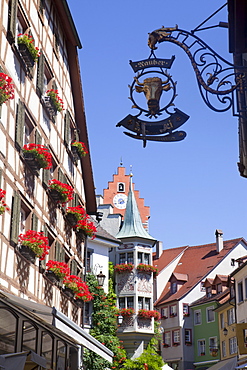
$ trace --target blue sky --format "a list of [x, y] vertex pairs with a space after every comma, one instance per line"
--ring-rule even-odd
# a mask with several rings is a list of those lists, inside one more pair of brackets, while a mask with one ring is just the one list
[[[163, 242], [163, 248], [169, 248], [186, 245], [195, 245], [215, 242], [215, 229], [222, 229], [225, 239], [240, 237], [246, 237], [246, 221], [247, 217], [246, 196], [247, 179], [240, 177], [237, 167], [238, 157], [238, 122], [231, 112], [217, 113], [207, 107], [200, 96], [195, 76], [188, 57], [178, 46], [166, 43], [160, 44], [156, 53], [157, 58], [169, 58], [174, 54], [176, 58], [170, 72], [177, 85], [177, 97], [174, 105], [191, 117], [181, 128], [188, 136], [181, 142], [172, 143], [148, 142], [146, 148], [142, 148], [142, 142], [130, 138], [123, 134], [124, 129], [116, 127], [117, 123], [129, 114], [137, 114], [128, 98], [129, 94], [128, 84], [132, 83], [135, 74], [129, 65], [129, 59], [134, 61], [148, 58], [150, 51], [147, 45], [148, 33], [163, 26], [172, 27], [178, 24], [180, 29], [192, 30], [226, 2], [223, 0], [179, 0], [175, 1], [155, 0], [95, 1], [67, 0], [83, 47], [79, 52], [84, 97], [96, 193], [102, 194], [120, 163], [121, 158], [128, 174], [131, 164], [133, 169], [135, 188], [145, 200], [145, 205], [150, 206], [151, 217], [148, 230], [152, 236]], [[228, 29], [214, 28], [197, 34], [227, 60], [232, 61], [232, 56], [228, 51]], [[225, 8], [206, 25], [214, 25], [221, 21], [227, 21], [227, 13]]]

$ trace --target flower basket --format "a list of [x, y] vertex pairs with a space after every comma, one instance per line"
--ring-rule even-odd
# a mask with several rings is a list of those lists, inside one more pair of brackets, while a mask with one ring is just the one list
[[65, 217], [67, 222], [73, 227], [74, 227], [77, 225], [78, 221], [86, 217], [86, 213], [84, 209], [80, 206], [76, 206], [78, 207], [69, 207], [66, 209], [66, 213]]
[[58, 90], [50, 89], [51, 90], [47, 90], [46, 94], [47, 94], [44, 98], [45, 105], [47, 109], [52, 116], [56, 115], [57, 111], [60, 112], [64, 109], [63, 106], [63, 102], [61, 98], [60, 98], [58, 94]]
[[137, 266], [137, 270], [140, 272], [147, 273], [151, 273], [149, 274], [153, 273], [157, 275], [158, 273], [158, 269], [154, 267], [151, 265], [141, 263]]
[[138, 311], [138, 314], [139, 318], [147, 319], [151, 319], [153, 317], [155, 321], [160, 320], [160, 316], [161, 317], [159, 312], [158, 311], [152, 310], [151, 310], [142, 309]]
[[[57, 261], [50, 260], [46, 263], [47, 273], [54, 273], [56, 275], [57, 281], [63, 280], [70, 272], [70, 270], [67, 264], [66, 263]], [[49, 274], [51, 275], [53, 274]]]
[[9, 100], [14, 99], [14, 86], [12, 83], [12, 78], [10, 77], [6, 74], [1, 72], [0, 75], [0, 106], [4, 103]]
[[17, 39], [18, 47], [20, 53], [27, 66], [31, 68], [38, 59], [39, 55], [39, 48], [35, 47], [34, 44], [34, 40], [32, 36], [25, 34], [19, 34]]
[[84, 301], [80, 299], [74, 299], [74, 303], [80, 308], [83, 308], [84, 304]]
[[69, 288], [73, 293], [74, 296], [75, 294], [75, 299], [78, 299], [84, 301], [89, 301], [93, 299], [93, 298], [86, 283], [79, 277], [75, 275], [67, 275], [64, 279], [64, 286], [65, 284], [64, 292], [66, 295], [65, 291], [67, 292]]
[[85, 217], [79, 220], [76, 227], [77, 227], [77, 232], [80, 233], [81, 231], [87, 236], [92, 238], [93, 239], [95, 238], [95, 234], [97, 231], [96, 227], [95, 227], [93, 222], [91, 221], [89, 221], [89, 217], [87, 214]]
[[40, 168], [49, 169], [52, 167], [52, 157], [47, 148], [43, 145], [31, 143], [32, 144], [27, 144], [23, 146], [23, 150], [22, 148], [24, 158], [26, 162], [29, 166], [32, 169], [36, 171], [42, 169]]
[[124, 317], [128, 317], [133, 316], [135, 312], [133, 308], [123, 308], [125, 309], [120, 309], [119, 311], [119, 315], [122, 315]]
[[[46, 255], [47, 255], [50, 247], [48, 243], [48, 238], [43, 236], [43, 232], [38, 232], [33, 230], [29, 230], [24, 234], [20, 234], [19, 237], [19, 242], [21, 246], [20, 249], [20, 253], [24, 255], [25, 254], [29, 253], [25, 247], [26, 247], [32, 251], [33, 253], [30, 252], [30, 255], [34, 255], [42, 260], [44, 260]], [[24, 257], [27, 258], [28, 260], [28, 257]]]
[[65, 203], [66, 203], [73, 199], [73, 188], [67, 184], [61, 182], [58, 180], [54, 179], [49, 181], [49, 186], [48, 188], [50, 196], [58, 203], [61, 203], [64, 207]]
[[35, 263], [36, 257], [36, 253], [31, 249], [25, 245], [20, 245], [19, 247], [19, 251], [20, 253], [24, 258], [32, 263]]
[[52, 271], [51, 270], [47, 270], [45, 274], [47, 278], [51, 283], [55, 284], [60, 281], [59, 277]]
[[86, 147], [84, 143], [82, 142], [78, 142], [76, 141], [71, 144], [71, 150], [75, 159], [79, 159], [80, 158], [85, 157], [88, 152]]
[[64, 287], [63, 289], [63, 293], [69, 298], [73, 298], [74, 296], [74, 291], [71, 289], [67, 287]]
[[114, 270], [119, 273], [127, 272], [131, 272], [133, 270], [134, 266], [132, 263], [126, 263], [128, 264], [123, 263], [125, 264], [119, 264], [114, 266]]
[[6, 191], [2, 189], [0, 189], [0, 215], [4, 214], [5, 210], [9, 211], [10, 209], [5, 202], [4, 198], [5, 198]]

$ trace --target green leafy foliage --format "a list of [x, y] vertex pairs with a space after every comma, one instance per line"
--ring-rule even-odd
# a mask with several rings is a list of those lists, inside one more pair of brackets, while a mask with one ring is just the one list
[[[106, 368], [113, 369], [119, 369], [126, 359], [126, 353], [122, 345], [116, 335], [117, 323], [117, 317], [118, 311], [115, 305], [116, 303], [116, 296], [113, 287], [113, 281], [109, 278], [109, 293], [106, 295], [103, 289], [99, 287], [96, 277], [90, 274], [91, 275], [87, 275], [87, 282], [90, 291], [94, 298], [92, 302], [93, 304], [92, 324], [92, 328], [89, 333], [114, 353], [114, 362], [111, 364], [98, 355], [91, 351], [85, 349], [84, 358], [84, 364], [87, 369], [102, 370]], [[112, 269], [110, 265], [110, 277], [114, 272]]]

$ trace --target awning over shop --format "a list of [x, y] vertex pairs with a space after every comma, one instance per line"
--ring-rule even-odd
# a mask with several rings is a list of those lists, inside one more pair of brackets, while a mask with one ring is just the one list
[[0, 301], [2, 298], [2, 301], [20, 309], [24, 315], [28, 315], [29, 319], [31, 316], [38, 321], [44, 324], [49, 326], [52, 331], [56, 330], [60, 336], [74, 343], [78, 346], [82, 346], [98, 354], [102, 357], [112, 363], [113, 352], [103, 345], [97, 340], [76, 324], [65, 315], [60, 312], [54, 307], [52, 308], [48, 306], [27, 300], [2, 291], [0, 291]]
[[32, 351], [27, 351], [23, 352], [0, 355], [0, 370], [23, 370], [25, 365], [25, 370], [33, 369], [36, 364], [36, 366], [38, 365], [44, 368], [46, 368], [46, 359], [38, 355]]

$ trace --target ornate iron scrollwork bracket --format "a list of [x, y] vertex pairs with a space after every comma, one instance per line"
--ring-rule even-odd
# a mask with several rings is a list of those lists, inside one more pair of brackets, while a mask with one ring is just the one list
[[232, 108], [233, 115], [237, 116], [241, 115], [241, 110], [238, 105], [235, 93], [240, 94], [245, 94], [246, 90], [246, 68], [242, 66], [236, 66], [227, 61], [218, 54], [202, 40], [191, 32], [180, 29], [177, 27], [163, 27], [154, 31], [149, 34], [148, 45], [152, 50], [158, 49], [155, 44], [165, 42], [170, 42], [175, 44], [182, 48], [188, 56], [196, 75], [200, 93], [204, 101], [209, 108], [217, 112], [224, 112]]

